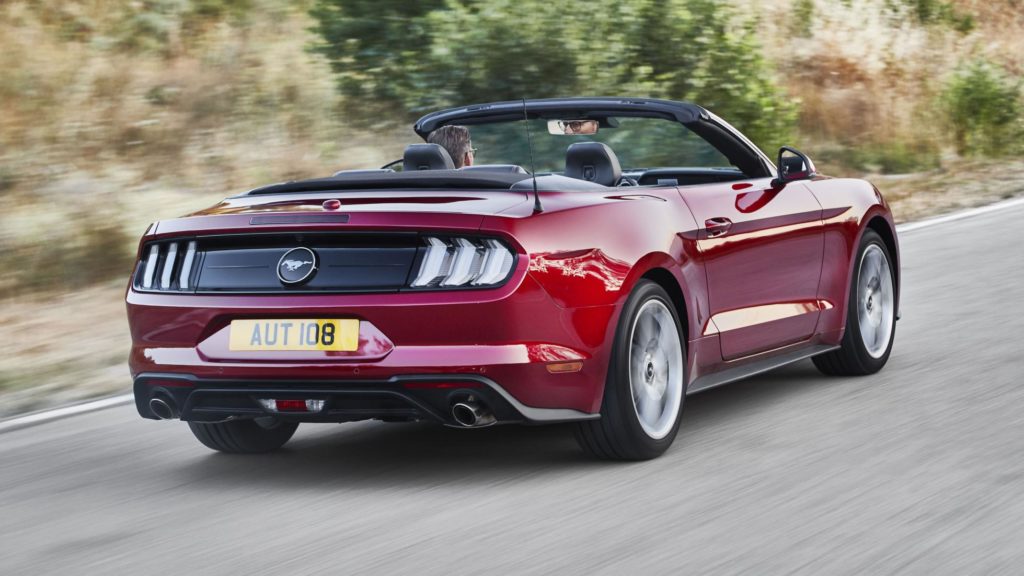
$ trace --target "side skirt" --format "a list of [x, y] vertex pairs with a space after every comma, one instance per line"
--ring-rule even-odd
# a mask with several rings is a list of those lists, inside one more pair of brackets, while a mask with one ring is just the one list
[[699, 377], [689, 384], [687, 388], [687, 395], [692, 394], [753, 376], [801, 360], [840, 348], [834, 345], [817, 344], [810, 346], [802, 346], [794, 350], [753, 361], [744, 361], [739, 365]]

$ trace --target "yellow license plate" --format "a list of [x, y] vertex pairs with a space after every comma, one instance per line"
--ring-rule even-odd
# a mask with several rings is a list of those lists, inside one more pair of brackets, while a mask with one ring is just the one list
[[233, 351], [354, 351], [358, 349], [359, 333], [359, 319], [261, 319], [259, 320], [232, 320], [230, 327], [229, 349]]

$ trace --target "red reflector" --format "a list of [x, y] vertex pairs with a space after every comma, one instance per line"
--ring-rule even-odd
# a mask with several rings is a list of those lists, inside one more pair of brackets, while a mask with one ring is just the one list
[[296, 412], [307, 412], [306, 400], [281, 399], [275, 400], [276, 409], [281, 412], [289, 411]]
[[482, 386], [479, 382], [473, 381], [463, 381], [459, 382], [404, 382], [402, 387], [409, 389], [445, 389], [468, 388], [479, 388]]

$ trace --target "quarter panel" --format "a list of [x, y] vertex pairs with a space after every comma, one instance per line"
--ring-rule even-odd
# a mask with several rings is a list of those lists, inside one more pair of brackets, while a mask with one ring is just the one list
[[687, 305], [691, 340], [707, 320], [706, 278], [696, 248], [696, 221], [673, 187], [637, 190], [621, 189], [614, 192], [546, 192], [541, 195], [544, 212], [535, 215], [520, 208], [500, 217], [486, 217], [481, 230], [499, 232], [515, 237], [530, 257], [529, 272], [560, 307], [578, 307], [620, 305], [638, 280], [651, 268], [660, 267], [668, 269], [681, 285]]

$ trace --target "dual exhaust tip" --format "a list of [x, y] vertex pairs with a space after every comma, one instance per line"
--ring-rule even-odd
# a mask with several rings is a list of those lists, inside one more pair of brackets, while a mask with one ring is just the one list
[[154, 416], [160, 420], [176, 419], [179, 415], [177, 410], [173, 403], [160, 397], [154, 397], [149, 402], [149, 407]]
[[452, 417], [460, 426], [469, 428], [472, 427], [482, 427], [491, 425], [496, 423], [496, 419], [492, 412], [471, 398], [465, 401], [453, 404], [451, 409]]

